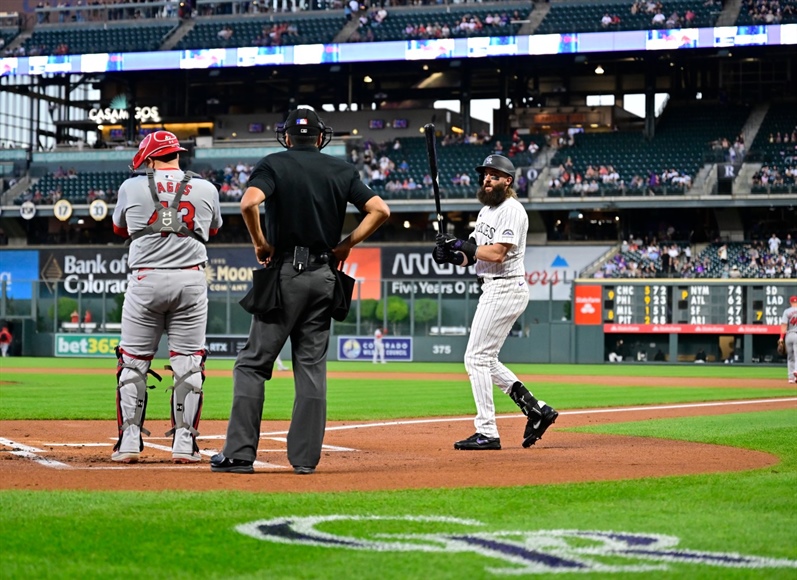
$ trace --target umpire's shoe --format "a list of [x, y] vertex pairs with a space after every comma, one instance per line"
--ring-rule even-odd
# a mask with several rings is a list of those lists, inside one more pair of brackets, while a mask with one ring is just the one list
[[533, 407], [527, 419], [522, 447], [526, 448], [530, 447], [540, 440], [545, 432], [556, 420], [559, 413], [547, 404], [541, 402]]
[[245, 474], [250, 474], [254, 473], [253, 462], [244, 460], [227, 458], [221, 453], [220, 453], [213, 456], [210, 461], [211, 471], [216, 472], [238, 473]]
[[488, 437], [479, 433], [476, 433], [466, 439], [454, 443], [454, 449], [461, 450], [501, 450], [500, 438], [496, 437]]

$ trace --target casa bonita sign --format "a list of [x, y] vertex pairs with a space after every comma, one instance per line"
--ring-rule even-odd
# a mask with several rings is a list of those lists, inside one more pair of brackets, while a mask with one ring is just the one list
[[[475, 520], [436, 516], [378, 516], [328, 515], [320, 516], [278, 518], [242, 524], [234, 528], [239, 532], [257, 539], [276, 543], [378, 552], [410, 552], [475, 554], [486, 558], [485, 571], [498, 575], [511, 575], [557, 573], [586, 573], [590, 572], [617, 573], [663, 571], [671, 570], [670, 564], [681, 563], [726, 568], [782, 568], [797, 569], [797, 561], [720, 552], [695, 551], [679, 547], [679, 537], [664, 535], [609, 531], [561, 530], [524, 530], [480, 531], [486, 524]], [[340, 529], [340, 523], [360, 532], [336, 533], [328, 530], [332, 527]], [[382, 526], [373, 524], [380, 521], [386, 524]]]

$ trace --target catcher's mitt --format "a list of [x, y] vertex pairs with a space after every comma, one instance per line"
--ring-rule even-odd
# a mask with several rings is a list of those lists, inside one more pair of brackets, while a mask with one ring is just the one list
[[777, 345], [777, 351], [780, 356], [785, 356], [786, 354], [786, 350], [785, 343], [783, 339], [779, 339]]

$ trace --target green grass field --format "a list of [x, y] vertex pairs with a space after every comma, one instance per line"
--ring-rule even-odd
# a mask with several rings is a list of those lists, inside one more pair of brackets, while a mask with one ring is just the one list
[[[158, 578], [460, 578], [543, 577], [555, 571], [564, 577], [653, 578], [797, 578], [797, 409], [602, 425], [578, 430], [636, 436], [678, 439], [764, 451], [780, 458], [775, 467], [737, 473], [544, 486], [342, 493], [146, 492], [71, 492], [0, 491], [0, 576], [7, 578], [103, 578], [123, 576]], [[636, 366], [510, 365], [517, 374], [562, 375], [565, 381], [529, 385], [535, 394], [562, 410], [583, 408], [797, 396], [794, 386], [714, 388], [678, 386], [682, 377], [783, 378], [784, 369], [722, 366]], [[0, 361], [0, 419], [114, 419], [114, 360], [17, 359]], [[384, 418], [473, 415], [473, 400], [462, 364], [387, 364], [384, 372], [461, 373], [460, 380], [334, 379], [329, 380], [329, 420], [379, 420]], [[292, 381], [288, 373], [267, 383], [265, 419], [288, 419], [292, 401]], [[230, 377], [208, 378], [203, 418], [227, 419], [232, 383]], [[107, 368], [108, 374], [9, 373], [9, 368]], [[147, 417], [167, 418], [165, 384], [152, 392]], [[589, 376], [638, 376], [632, 387], [590, 384]], [[330, 370], [374, 372], [375, 366], [366, 363], [329, 363]], [[498, 412], [517, 412], [508, 397], [496, 396]], [[651, 386], [646, 377], [671, 377], [666, 386]], [[208, 369], [230, 369], [233, 361], [211, 361]], [[258, 540], [235, 529], [258, 521], [245, 530], [266, 535]], [[545, 469], [545, 465], [532, 462], [518, 469]], [[0, 445], [0, 480], [4, 456]]]

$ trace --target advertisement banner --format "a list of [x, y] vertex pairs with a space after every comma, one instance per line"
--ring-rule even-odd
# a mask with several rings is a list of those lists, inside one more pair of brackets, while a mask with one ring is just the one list
[[600, 325], [602, 322], [602, 307], [601, 303], [602, 297], [602, 287], [599, 285], [580, 285], [575, 287], [575, 311], [574, 322], [578, 325]]
[[256, 258], [253, 248], [251, 246], [225, 247], [208, 247], [208, 261], [205, 272], [208, 283], [208, 294], [229, 293], [245, 294], [250, 289], [253, 269], [261, 267]]
[[39, 274], [46, 288], [51, 292], [57, 284], [62, 283], [64, 292], [68, 295], [96, 295], [125, 293], [129, 271], [127, 264], [127, 248], [123, 247], [98, 248], [51, 249], [39, 251]]
[[54, 352], [56, 357], [91, 357], [100, 358], [115, 357], [115, 347], [119, 345], [120, 338], [120, 334], [93, 334], [89, 335], [81, 334], [59, 333], [55, 335], [55, 347]]
[[0, 289], [5, 282], [6, 295], [9, 299], [30, 300], [32, 295], [33, 282], [39, 279], [38, 271], [39, 255], [39, 250], [9, 250], [3, 249], [0, 253]]
[[209, 358], [235, 358], [243, 348], [247, 342], [248, 336], [244, 335], [206, 335], [206, 347]]
[[[373, 362], [374, 346], [374, 338], [370, 336], [338, 336], [337, 360]], [[413, 350], [413, 337], [383, 337], [383, 343], [385, 350], [385, 361], [402, 361], [411, 362]]]
[[525, 258], [526, 279], [529, 286], [530, 300], [546, 301], [550, 299], [561, 301], [570, 301], [572, 283], [579, 273], [610, 249], [610, 245], [595, 245], [563, 246], [549, 245], [547, 246], [531, 246], [527, 247]]
[[[440, 291], [446, 297], [463, 296], [467, 293], [478, 297], [480, 287], [475, 283], [476, 271], [474, 266], [464, 268], [446, 264], [436, 264], [432, 258], [431, 247], [396, 248], [390, 247], [382, 248], [382, 276], [389, 280], [388, 293], [409, 297], [413, 291], [416, 297], [436, 297]], [[546, 301], [550, 299], [562, 301], [570, 300], [571, 286], [578, 274], [607, 251], [611, 246], [606, 245], [582, 246], [527, 246], [525, 257], [525, 276], [529, 289], [529, 300]]]

